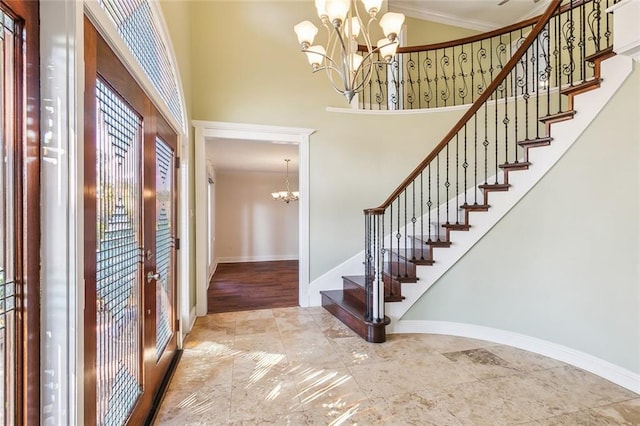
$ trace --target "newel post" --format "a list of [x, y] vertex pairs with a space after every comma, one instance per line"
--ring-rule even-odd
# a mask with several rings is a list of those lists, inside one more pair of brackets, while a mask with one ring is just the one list
[[364, 211], [365, 215], [365, 291], [366, 298], [365, 303], [365, 320], [372, 323], [385, 322], [384, 285], [382, 276], [384, 257], [384, 230], [383, 226], [384, 220], [384, 209], [380, 208], [368, 209]]

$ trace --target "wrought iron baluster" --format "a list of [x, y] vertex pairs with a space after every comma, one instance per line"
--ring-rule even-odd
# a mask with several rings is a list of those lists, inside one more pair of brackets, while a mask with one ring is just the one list
[[413, 73], [416, 69], [416, 65], [413, 57], [413, 53], [409, 53], [409, 59], [407, 62], [407, 71], [408, 76], [407, 81], [409, 85], [409, 90], [406, 94], [406, 99], [410, 106], [409, 109], [413, 109], [416, 96], [415, 95], [415, 86], [414, 88], [415, 81], [413, 77]]
[[427, 204], [428, 212], [428, 222], [427, 220], [428, 228], [428, 241], [432, 241], [431, 226], [431, 212], [433, 204], [432, 201], [432, 188], [431, 181], [432, 183], [431, 170], [431, 163], [429, 163], [428, 168], [428, 200]]
[[484, 112], [484, 139], [483, 143], [484, 151], [484, 184], [488, 184], [488, 148], [489, 144], [488, 137], [488, 113], [487, 108], [488, 108], [486, 100], [483, 106]]
[[[420, 236], [424, 235], [424, 205], [423, 184], [423, 177], [424, 169], [420, 174]], [[423, 245], [421, 245], [420, 250], [420, 259], [422, 260], [426, 259], [424, 257]], [[415, 246], [414, 248], [414, 254], [415, 252]], [[415, 232], [414, 235], [415, 238]]]
[[[478, 204], [478, 198], [477, 200], [478, 190], [477, 192], [478, 183], [477, 179], [478, 173], [478, 117], [477, 112], [474, 116], [474, 132], [473, 130], [474, 136], [474, 204]], [[465, 194], [467, 188], [465, 186]]]
[[[456, 140], [455, 149], [456, 153], [455, 156], [456, 160], [456, 164], [455, 168], [456, 172], [455, 178], [456, 182], [456, 206], [460, 206], [459, 199], [460, 194], [459, 185], [459, 133], [457, 133], [456, 136]], [[456, 224], [458, 224], [459, 218], [457, 214], [456, 217]]]
[[421, 75], [421, 68], [420, 66], [422, 62], [420, 57], [423, 52], [418, 52], [417, 57], [417, 94], [418, 108], [422, 108], [421, 84], [422, 80]]
[[[445, 172], [446, 170], [445, 192], [445, 199], [446, 207], [445, 205], [446, 213], [446, 224], [449, 224], [449, 189], [450, 185], [449, 176], [449, 144], [450, 146], [449, 142], [446, 146], [446, 167]], [[440, 228], [437, 229], [440, 231]]]
[[440, 152], [436, 156], [436, 206], [437, 214], [436, 229], [436, 233], [437, 241], [440, 241], [440, 233], [439, 231], [441, 223], [440, 220], [441, 201], [440, 196]]
[[464, 155], [463, 170], [464, 184], [463, 188], [464, 194], [464, 205], [468, 204], [466, 187], [468, 187], [467, 183], [468, 161], [467, 153], [468, 153], [467, 145], [468, 141], [467, 128], [467, 123], [465, 123], [464, 128], [464, 139], [463, 143], [464, 145]]
[[426, 85], [425, 92], [423, 96], [425, 101], [428, 109], [431, 105], [431, 101], [433, 100], [433, 96], [432, 83], [435, 80], [429, 76], [429, 71], [433, 66], [433, 60], [429, 56], [429, 52], [425, 52], [425, 59], [423, 62], [425, 70], [425, 81]]

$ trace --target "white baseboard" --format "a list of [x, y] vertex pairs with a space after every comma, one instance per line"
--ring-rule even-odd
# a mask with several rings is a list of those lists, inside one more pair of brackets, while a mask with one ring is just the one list
[[222, 263], [233, 263], [252, 262], [271, 261], [294, 260], [299, 260], [298, 254], [273, 255], [253, 256], [221, 257], [217, 259], [217, 264]]
[[450, 335], [478, 339], [514, 347], [549, 357], [588, 371], [636, 393], [640, 394], [640, 374], [633, 372], [591, 355], [559, 344], [509, 331], [476, 325], [441, 321], [413, 320], [399, 320], [388, 329], [388, 333], [417, 333]]

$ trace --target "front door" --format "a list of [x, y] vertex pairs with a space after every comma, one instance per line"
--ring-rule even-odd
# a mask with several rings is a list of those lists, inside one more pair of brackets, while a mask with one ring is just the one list
[[176, 135], [91, 23], [86, 19], [85, 24], [85, 359], [85, 424], [140, 424], [148, 417], [155, 397], [176, 351], [175, 280], [175, 173]]

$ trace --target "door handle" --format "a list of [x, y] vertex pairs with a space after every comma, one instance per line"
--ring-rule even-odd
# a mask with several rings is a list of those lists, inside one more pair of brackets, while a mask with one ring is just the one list
[[146, 278], [147, 279], [147, 283], [149, 283], [154, 280], [158, 281], [161, 277], [161, 274], [158, 272], [154, 273], [151, 271], [149, 271]]

